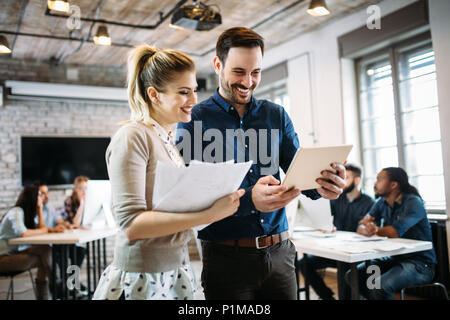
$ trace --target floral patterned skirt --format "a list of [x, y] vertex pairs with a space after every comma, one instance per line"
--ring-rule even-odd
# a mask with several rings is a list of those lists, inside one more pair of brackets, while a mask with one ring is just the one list
[[157, 273], [149, 273], [127, 272], [122, 270], [111, 264], [103, 272], [93, 297], [94, 300], [118, 300], [124, 291], [125, 300], [193, 300], [197, 287], [195, 276], [189, 264], [184, 265], [174, 270]]

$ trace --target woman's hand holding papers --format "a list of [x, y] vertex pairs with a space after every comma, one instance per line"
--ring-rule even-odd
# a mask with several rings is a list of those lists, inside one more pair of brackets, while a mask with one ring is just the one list
[[172, 234], [197, 226], [215, 222], [232, 215], [237, 211], [240, 203], [240, 199], [245, 193], [245, 189], [240, 189], [215, 201], [213, 205], [209, 208], [198, 212], [176, 213], [172, 212], [150, 211], [145, 211], [136, 216], [125, 229], [125, 234], [130, 241], [141, 239], [160, 237]]
[[215, 201], [215, 203], [208, 209], [203, 212], [209, 216], [207, 223], [210, 223], [218, 221], [230, 216], [236, 212], [240, 204], [240, 199], [245, 193], [245, 189], [240, 189], [236, 191]]
[[279, 185], [281, 181], [279, 181], [271, 175], [269, 175], [259, 179], [253, 188], [251, 196], [256, 209], [262, 212], [271, 212], [282, 208], [286, 206], [291, 201], [299, 196], [301, 191], [299, 189], [295, 188], [286, 192], [287, 187], [283, 185]]
[[344, 165], [336, 163], [329, 165], [338, 172], [334, 173], [326, 170], [321, 173], [324, 178], [319, 178], [315, 181], [322, 186], [316, 189], [319, 194], [325, 199], [334, 200], [338, 198], [342, 193], [345, 186], [346, 171]]

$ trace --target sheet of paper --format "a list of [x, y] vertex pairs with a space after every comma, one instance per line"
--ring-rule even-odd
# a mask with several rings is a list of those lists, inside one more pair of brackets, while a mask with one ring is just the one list
[[352, 242], [358, 242], [377, 241], [381, 241], [386, 240], [389, 238], [373, 235], [375, 236], [365, 236], [363, 235], [357, 234], [345, 239], [345, 241]]
[[376, 252], [376, 251], [371, 245], [366, 242], [360, 243], [356, 242], [351, 244], [347, 243], [344, 241], [337, 240], [332, 238], [328, 238], [326, 239], [320, 239], [320, 245], [327, 248], [339, 251], [350, 253], [352, 253]]
[[333, 226], [333, 218], [331, 214], [330, 201], [326, 199], [322, 198], [315, 200], [310, 199], [304, 195], [300, 195], [299, 198], [301, 205], [299, 212], [300, 215], [299, 220], [301, 220], [305, 223], [303, 225], [322, 230], [331, 231]]
[[234, 163], [231, 161], [220, 163], [207, 163], [196, 161], [192, 161], [188, 167], [180, 168], [158, 161], [155, 174], [155, 184], [152, 205], [154, 210], [169, 212], [181, 212], [179, 213], [198, 211], [208, 208], [218, 199], [235, 191], [239, 188], [253, 161], [242, 163]]
[[405, 248], [412, 248], [415, 246], [413, 245], [407, 244], [399, 242], [392, 242], [384, 241], [386, 242], [382, 242], [374, 243], [373, 246], [374, 248], [379, 251], [394, 251]]
[[336, 233], [325, 233], [321, 231], [306, 231], [303, 233], [307, 236], [309, 236], [319, 238], [331, 238], [336, 237]]
[[295, 226], [294, 231], [295, 232], [304, 232], [313, 231], [317, 231], [317, 229], [307, 226]]

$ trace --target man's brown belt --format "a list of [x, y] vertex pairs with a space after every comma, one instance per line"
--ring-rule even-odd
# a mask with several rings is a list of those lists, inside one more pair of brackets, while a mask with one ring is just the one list
[[269, 247], [276, 244], [289, 238], [289, 232], [285, 231], [278, 234], [258, 237], [254, 238], [248, 238], [236, 240], [228, 240], [219, 242], [215, 242], [215, 244], [225, 245], [230, 246], [247, 247], [251, 247], [259, 249]]

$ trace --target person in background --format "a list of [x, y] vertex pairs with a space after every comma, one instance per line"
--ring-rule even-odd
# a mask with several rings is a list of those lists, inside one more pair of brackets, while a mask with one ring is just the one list
[[[361, 179], [362, 169], [355, 165], [349, 164], [345, 165], [346, 173], [345, 186], [342, 193], [337, 200], [330, 200], [331, 213], [334, 217], [333, 222], [333, 232], [337, 230], [344, 231], [356, 232], [359, 221], [368, 213], [375, 201], [368, 195], [362, 192], [361, 187]], [[350, 300], [350, 289], [343, 277], [350, 266], [344, 263], [338, 264], [335, 260], [309, 255], [298, 261], [297, 267], [308, 280], [309, 283], [322, 300], [335, 300], [333, 291], [325, 284], [322, 278], [317, 272], [318, 269], [324, 269], [328, 267], [339, 268], [338, 272], [339, 300]]]
[[[374, 187], [375, 194], [379, 199], [367, 214], [359, 223], [357, 233], [369, 236], [377, 235], [392, 238], [402, 238], [426, 241], [432, 242], [431, 228], [423, 202], [419, 193], [415, 187], [409, 184], [407, 173], [400, 167], [389, 167], [379, 171]], [[357, 266], [360, 292], [365, 298], [372, 300], [393, 300], [393, 293], [410, 286], [425, 284], [431, 282], [434, 276], [436, 260], [434, 248], [424, 251], [371, 260], [367, 263], [362, 263]], [[367, 271], [368, 266], [376, 266], [380, 268], [381, 275], [372, 281], [374, 285], [370, 290], [367, 285], [367, 280], [373, 273]], [[351, 278], [351, 269], [344, 275], [348, 284]]]
[[64, 208], [61, 209], [58, 215], [59, 215], [61, 220], [58, 220], [57, 223], [64, 223], [67, 228], [77, 228], [81, 226], [82, 217], [83, 213], [86, 193], [88, 177], [84, 176], [77, 176], [74, 180], [74, 184], [71, 196], [66, 199], [64, 203]]
[[[55, 232], [64, 232], [63, 226], [49, 227], [45, 225], [43, 210], [43, 195], [39, 190], [38, 186], [32, 184], [24, 188], [21, 192], [14, 207], [7, 211], [0, 219], [0, 272], [19, 271], [25, 271], [31, 268], [37, 267], [37, 275], [35, 280], [36, 286], [36, 298], [39, 300], [48, 300], [48, 283], [47, 279], [51, 280], [51, 248], [47, 245], [22, 245], [20, 246], [7, 244], [9, 239], [20, 237], [26, 237]], [[34, 222], [37, 215], [38, 223]]]
[[[78, 176], [74, 179], [74, 183], [72, 193], [64, 202], [64, 207], [60, 209], [59, 213], [56, 215], [60, 218], [55, 222], [64, 226], [68, 229], [84, 228], [81, 225], [84, 208], [88, 177], [84, 176]], [[86, 254], [86, 249], [79, 245], [69, 245], [69, 253], [70, 263], [79, 267], [83, 264], [84, 258]], [[81, 284], [82, 291], [85, 291], [85, 286]]]
[[[38, 181], [34, 181], [33, 184], [39, 186], [39, 191], [42, 196], [43, 206], [43, 213], [45, 224], [48, 227], [56, 227], [58, 219], [59, 221], [59, 224], [65, 229], [67, 228], [66, 227], [62, 220], [59, 219], [58, 218], [54, 209], [49, 203], [49, 192], [48, 187], [45, 183]], [[38, 222], [38, 216], [37, 215], [35, 219], [36, 225]]]

